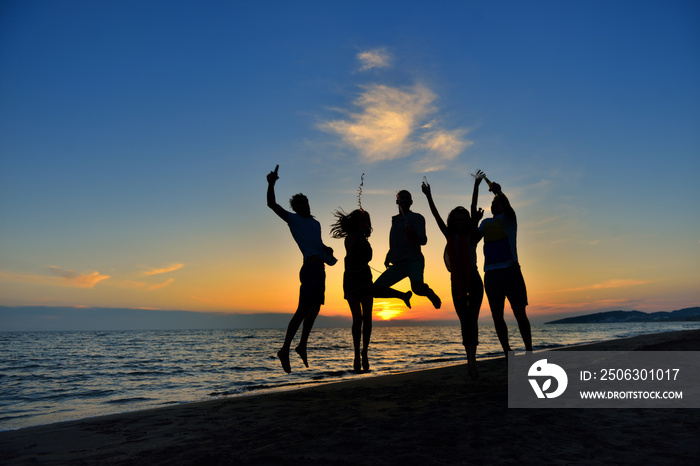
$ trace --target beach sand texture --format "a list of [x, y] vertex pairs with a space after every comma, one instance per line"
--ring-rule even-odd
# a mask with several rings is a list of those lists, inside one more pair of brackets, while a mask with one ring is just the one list
[[[507, 409], [507, 372], [504, 358], [479, 362], [480, 379], [469, 379], [464, 365], [379, 377], [369, 377], [297, 390], [229, 398], [29, 428], [0, 433], [0, 464], [47, 464], [250, 465], [303, 465], [520, 464], [696, 464], [700, 455], [700, 413], [695, 409]], [[700, 329], [635, 337], [576, 347], [581, 350], [612, 351], [642, 350], [657, 351], [700, 351]]]

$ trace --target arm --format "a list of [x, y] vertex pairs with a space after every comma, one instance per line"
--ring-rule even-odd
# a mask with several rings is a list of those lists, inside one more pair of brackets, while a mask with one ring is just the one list
[[[471, 206], [470, 205], [471, 215], [473, 219], [477, 213], [481, 209], [477, 209], [478, 200], [478, 196], [479, 186], [483, 178], [480, 174], [484, 172], [479, 171], [475, 177]], [[483, 209], [481, 215], [483, 218]]]
[[491, 190], [495, 195], [499, 197], [503, 210], [505, 216], [510, 218], [515, 219], [516, 215], [514, 210], [511, 205], [508, 199], [502, 191], [501, 186], [497, 183], [493, 182], [491, 185]]
[[433, 200], [430, 185], [426, 183], [422, 183], [422, 192], [426, 195], [429, 205], [431, 211], [440, 229], [445, 236], [447, 236], [447, 228], [436, 207]]
[[484, 213], [483, 209], [477, 207], [478, 203], [478, 196], [479, 186], [484, 177], [480, 176], [483, 172], [479, 171], [475, 177], [471, 206], [470, 205], [471, 213], [471, 228], [470, 233], [475, 245], [482, 239], [483, 235], [478, 229], [479, 223], [483, 217]]
[[279, 165], [277, 165], [274, 171], [271, 171], [267, 176], [268, 185], [267, 194], [267, 206], [275, 212], [280, 218], [286, 222], [288, 221], [287, 211], [283, 209], [280, 205], [276, 203], [276, 198], [274, 190], [274, 187], [277, 179], [279, 179], [278, 173]]

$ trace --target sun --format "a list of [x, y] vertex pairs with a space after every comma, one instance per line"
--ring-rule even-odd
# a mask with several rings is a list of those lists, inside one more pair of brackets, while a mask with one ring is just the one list
[[392, 303], [383, 301], [379, 301], [374, 303], [374, 313], [378, 316], [385, 321], [390, 320], [398, 316], [404, 312], [400, 309], [396, 308], [400, 306], [398, 303]]

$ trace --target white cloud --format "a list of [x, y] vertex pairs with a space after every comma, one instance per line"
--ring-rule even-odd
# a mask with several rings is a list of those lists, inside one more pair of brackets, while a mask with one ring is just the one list
[[427, 149], [428, 155], [416, 165], [420, 172], [429, 172], [441, 170], [446, 168], [448, 162], [453, 160], [468, 147], [474, 143], [463, 138], [467, 132], [465, 129], [452, 130], [454, 131], [442, 130], [431, 131], [423, 135], [423, 148]]
[[447, 130], [439, 127], [437, 121], [428, 119], [438, 111], [434, 103], [437, 97], [430, 89], [423, 85], [401, 88], [378, 84], [361, 87], [362, 91], [353, 103], [360, 111], [347, 113], [347, 118], [319, 123], [319, 128], [327, 132], [338, 135], [346, 146], [357, 151], [363, 160], [370, 163], [394, 160], [410, 156], [418, 152], [423, 153], [423, 158], [415, 164], [419, 172], [442, 170], [473, 142], [465, 140], [466, 129]]
[[360, 113], [351, 113], [348, 119], [327, 122], [320, 125], [321, 129], [338, 134], [344, 143], [359, 151], [361, 156], [367, 161], [372, 162], [395, 159], [407, 156], [414, 148], [415, 143], [411, 140], [411, 136], [419, 126], [422, 119], [434, 111], [432, 104], [436, 96], [424, 86], [401, 89], [377, 84], [366, 87], [354, 103], [360, 109]]
[[375, 68], [382, 68], [389, 67], [391, 63], [391, 59], [385, 48], [379, 48], [357, 53], [357, 58], [361, 65], [360, 71], [366, 71]]

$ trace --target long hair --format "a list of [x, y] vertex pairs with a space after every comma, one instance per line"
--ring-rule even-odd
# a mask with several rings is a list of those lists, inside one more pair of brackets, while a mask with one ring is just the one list
[[[331, 236], [334, 238], [343, 238], [354, 232], [359, 232], [367, 237], [369, 237], [372, 231], [371, 222], [369, 213], [363, 210], [357, 209], [348, 214], [341, 209], [334, 212], [333, 214], [336, 218], [336, 222], [331, 227]], [[364, 221], [369, 228], [364, 232], [360, 231]]]
[[471, 218], [468, 210], [462, 206], [458, 206], [451, 211], [447, 218], [446, 226], [449, 234], [454, 234], [458, 233], [458, 228], [454, 222], [455, 216], [461, 214], [466, 216], [467, 222], [466, 230], [466, 234], [469, 235], [471, 230]]

